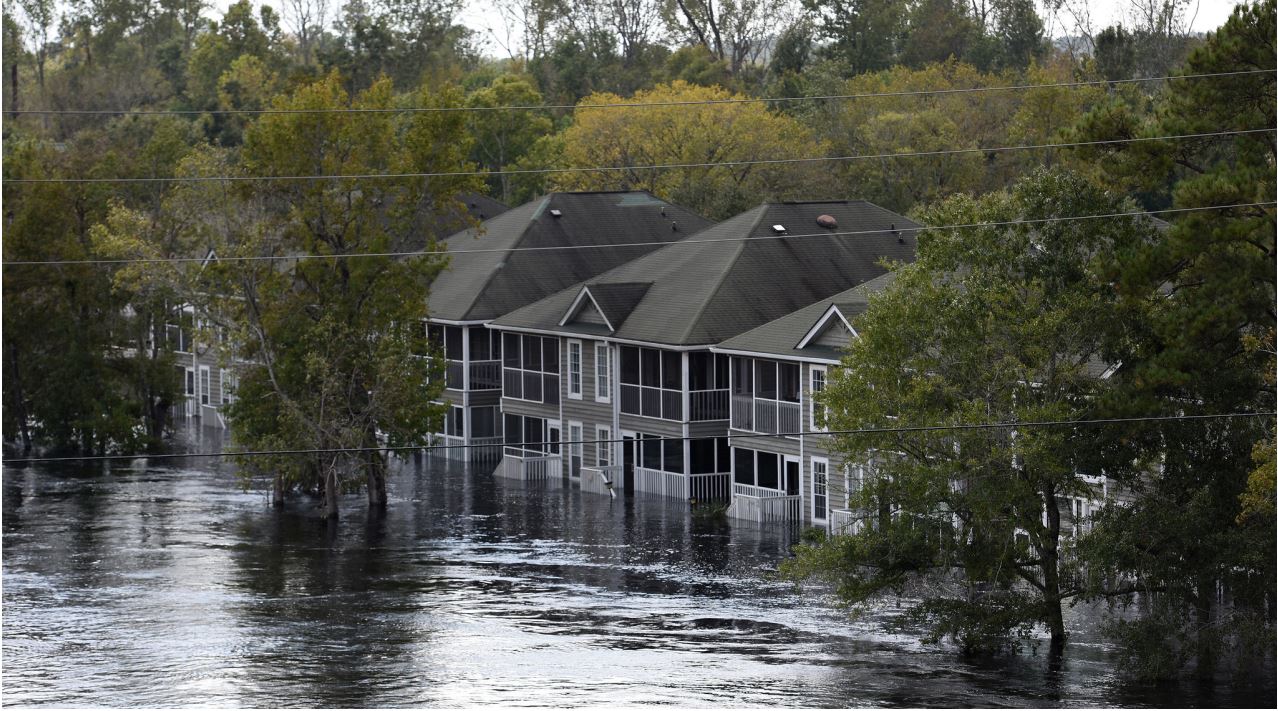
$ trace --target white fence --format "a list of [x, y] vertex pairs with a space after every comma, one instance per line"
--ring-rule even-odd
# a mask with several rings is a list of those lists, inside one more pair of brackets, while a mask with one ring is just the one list
[[714, 501], [728, 501], [730, 497], [730, 473], [696, 474], [681, 474], [640, 467], [636, 467], [634, 487], [636, 492], [640, 492], [699, 502]]
[[799, 403], [755, 398], [749, 395], [732, 395], [731, 426], [735, 429], [771, 434], [786, 433], [796, 433], [801, 431], [801, 409]]
[[856, 512], [846, 509], [838, 509], [830, 512], [829, 525], [830, 534], [835, 535], [852, 534], [858, 532], [863, 522], [860, 517]]
[[623, 465], [611, 465], [607, 466], [582, 466], [580, 483], [581, 491], [615, 497], [618, 489], [622, 487], [622, 478], [624, 470]]
[[538, 453], [529, 453], [520, 449], [506, 448], [502, 461], [494, 471], [495, 475], [518, 480], [545, 482], [562, 478], [562, 461], [559, 455], [550, 455]]
[[784, 491], [737, 483], [733, 483], [732, 503], [727, 512], [730, 517], [762, 523], [786, 523], [799, 521], [801, 516], [800, 496], [789, 495]]
[[503, 436], [478, 437], [470, 439], [470, 447], [465, 446], [466, 442], [463, 437], [452, 435], [434, 435], [431, 444], [442, 448], [426, 450], [431, 454], [453, 460], [461, 461], [468, 460], [490, 460], [497, 459], [502, 456]]

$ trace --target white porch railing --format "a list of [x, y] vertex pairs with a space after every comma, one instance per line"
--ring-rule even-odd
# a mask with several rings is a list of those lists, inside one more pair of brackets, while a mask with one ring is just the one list
[[477, 437], [472, 437], [470, 442], [471, 446], [468, 450], [468, 456], [473, 460], [491, 460], [501, 458], [503, 451], [504, 436], [498, 435], [497, 436]]
[[562, 477], [562, 461], [560, 455], [554, 454], [529, 453], [521, 449], [506, 447], [502, 460], [494, 471], [495, 475], [518, 480], [544, 482]]
[[837, 509], [830, 512], [829, 517], [829, 530], [831, 535], [839, 535], [856, 533], [863, 522], [855, 511], [844, 509]]
[[717, 390], [689, 391], [689, 399], [690, 421], [702, 421], [725, 420], [729, 418], [729, 392], [726, 388]]
[[801, 409], [799, 403], [756, 398], [748, 395], [732, 395], [731, 427], [735, 429], [771, 434], [784, 433], [796, 433], [801, 431]]
[[788, 494], [784, 491], [737, 483], [733, 483], [732, 502], [727, 512], [730, 517], [762, 523], [786, 523], [799, 521], [801, 516], [800, 496]]
[[491, 390], [500, 389], [502, 385], [502, 363], [498, 360], [487, 360], [483, 361], [472, 361], [469, 366], [469, 390]]
[[620, 409], [622, 413], [678, 421], [683, 420], [682, 403], [682, 391], [622, 383], [620, 387]]
[[635, 492], [640, 492], [687, 500], [694, 499], [698, 502], [715, 501], [728, 501], [730, 497], [730, 473], [694, 474], [682, 474], [640, 467], [635, 467]]
[[464, 362], [457, 360], [447, 360], [445, 370], [445, 388], [455, 390], [462, 390], [464, 383]]
[[623, 465], [609, 465], [607, 466], [584, 466], [581, 470], [581, 491], [609, 496], [615, 498], [617, 489], [622, 487]]

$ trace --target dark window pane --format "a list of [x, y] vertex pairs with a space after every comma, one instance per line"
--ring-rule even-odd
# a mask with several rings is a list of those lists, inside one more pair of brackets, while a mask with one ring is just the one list
[[735, 448], [734, 453], [735, 458], [734, 465], [734, 482], [743, 484], [750, 485], [755, 485], [754, 466], [754, 451], [749, 449]]
[[444, 347], [444, 326], [432, 324], [428, 326], [427, 335], [431, 345], [442, 350]]
[[477, 437], [492, 437], [495, 433], [495, 419], [496, 409], [491, 407], [481, 407], [477, 408], [473, 408], [471, 416], [472, 436]]
[[660, 352], [652, 349], [641, 349], [641, 384], [650, 387], [660, 387]]
[[714, 389], [727, 389], [729, 386], [729, 367], [728, 356], [719, 354], [714, 355], [714, 371], [715, 369]]
[[657, 470], [661, 469], [662, 460], [661, 449], [662, 440], [643, 435], [642, 466], [649, 469], [653, 469]]
[[750, 395], [753, 394], [753, 360], [748, 358], [734, 357], [732, 359], [733, 384], [732, 389], [734, 394]]
[[755, 362], [756, 383], [756, 397], [770, 399], [776, 399], [777, 392], [776, 371], [776, 363], [772, 361], [759, 360]]
[[715, 440], [716, 444], [717, 454], [716, 472], [725, 472], [729, 470], [730, 463], [731, 449], [729, 445], [729, 439], [725, 437], [720, 437]]
[[682, 354], [677, 352], [662, 351], [662, 373], [663, 387], [667, 389], [678, 390], [682, 390]]
[[706, 352], [694, 352], [689, 354], [688, 360], [689, 370], [689, 387], [692, 391], [713, 389], [713, 369], [714, 355]]
[[541, 370], [541, 345], [539, 337], [526, 335], [522, 337], [522, 367], [526, 370]]
[[517, 368], [520, 366], [520, 337], [518, 334], [507, 333], [503, 334], [504, 346], [503, 350], [505, 366]]
[[461, 360], [463, 356], [462, 328], [458, 326], [447, 326], [445, 329], [445, 352], [447, 358], [455, 360]]
[[689, 444], [690, 448], [690, 473], [697, 474], [715, 473], [716, 439], [707, 438], [691, 440]]
[[800, 369], [798, 364], [790, 363], [779, 363], [780, 377], [779, 388], [781, 400], [792, 402], [799, 402], [800, 380]]
[[639, 375], [639, 348], [632, 346], [620, 346], [620, 382], [628, 384], [639, 384], [640, 380]]
[[758, 452], [758, 486], [768, 488], [778, 489], [779, 476], [778, 463], [778, 455], [774, 453], [764, 452]]
[[481, 326], [473, 326], [468, 328], [469, 350], [469, 358], [472, 360], [487, 360], [491, 359], [491, 352], [489, 338], [489, 330]]
[[501, 359], [502, 355], [502, 338], [500, 333], [498, 332], [485, 329], [491, 336], [491, 344], [492, 350], [491, 359], [496, 360]]
[[543, 355], [542, 362], [542, 371], [549, 373], [556, 373], [560, 372], [559, 350], [559, 339], [555, 338], [542, 338]]
[[527, 449], [539, 451], [543, 451], [544, 431], [543, 422], [540, 418], [528, 417], [524, 417], [524, 441]]
[[683, 460], [683, 441], [679, 440], [666, 440], [664, 443], [664, 470], [669, 472], [684, 473]]
[[519, 415], [504, 414], [504, 436], [507, 444], [521, 444], [523, 432], [522, 425], [522, 419]]

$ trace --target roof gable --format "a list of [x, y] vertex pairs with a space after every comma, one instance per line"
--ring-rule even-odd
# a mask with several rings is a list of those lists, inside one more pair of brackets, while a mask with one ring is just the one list
[[830, 304], [821, 316], [805, 334], [795, 347], [801, 350], [811, 344], [839, 348], [846, 346], [850, 339], [857, 335], [849, 320], [842, 312], [838, 304]]

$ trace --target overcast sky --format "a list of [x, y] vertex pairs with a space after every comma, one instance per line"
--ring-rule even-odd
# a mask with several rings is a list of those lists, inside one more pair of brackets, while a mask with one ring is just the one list
[[[492, 0], [465, 0], [465, 7], [460, 17], [461, 22], [477, 32], [485, 53], [500, 56], [506, 55], [500, 44], [492, 40], [493, 32], [504, 43], [506, 34]], [[1135, 4], [1132, 0], [1065, 0], [1066, 4], [1085, 9], [1095, 31], [1121, 21], [1126, 24]], [[1191, 30], [1198, 32], [1206, 32], [1219, 27], [1227, 18], [1236, 4], [1235, 0], [1192, 0], [1185, 15], [1192, 20]], [[1068, 12], [1060, 11], [1048, 29], [1053, 36], [1077, 34], [1073, 21]], [[269, 4], [279, 10], [283, 4], [282, 0], [252, 0], [256, 4]], [[234, 0], [212, 0], [219, 14]], [[344, 0], [329, 0], [334, 7], [329, 14], [334, 15]], [[1044, 0], [1036, 0], [1042, 12]]]

